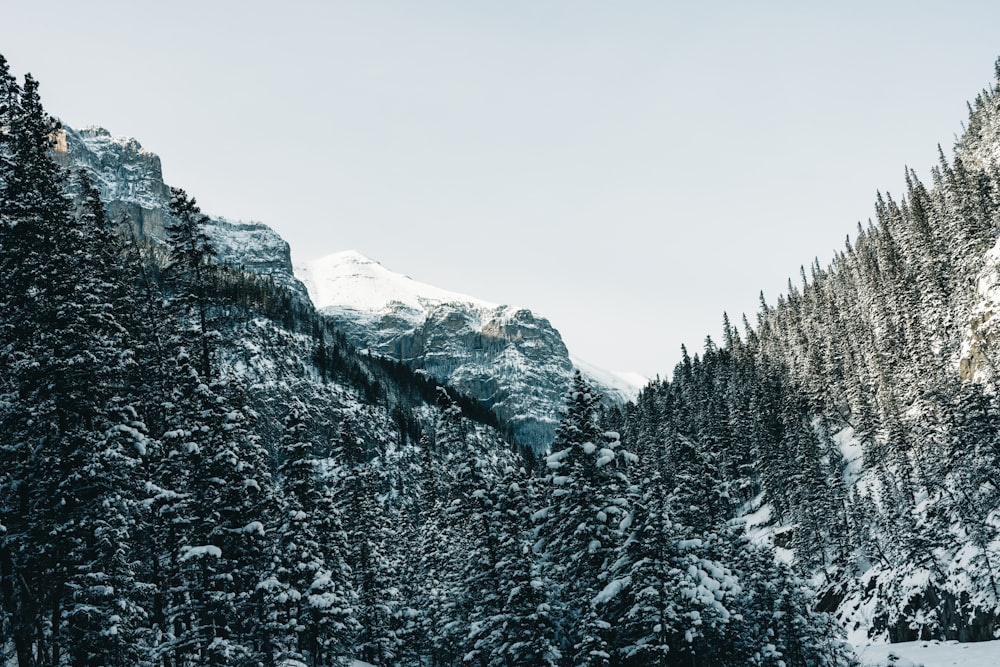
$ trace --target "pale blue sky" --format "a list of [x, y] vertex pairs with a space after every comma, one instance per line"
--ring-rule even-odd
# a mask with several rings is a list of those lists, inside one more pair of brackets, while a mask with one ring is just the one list
[[132, 135], [162, 158], [166, 180], [193, 193], [208, 213], [267, 222], [292, 243], [293, 255], [304, 260], [351, 247], [421, 281], [493, 301], [528, 306], [553, 321], [577, 356], [610, 369], [669, 374], [682, 342], [697, 351], [706, 334], [719, 335], [722, 310], [754, 317], [760, 289], [772, 303], [789, 278], [817, 255], [824, 265], [871, 210], [876, 190], [901, 191], [905, 164], [926, 175], [940, 142], [948, 150], [966, 115], [966, 102], [991, 81], [1000, 46], [1000, 2], [758, 2], [378, 2], [89, 2], [12, 3], [1, 12], [0, 49], [17, 73], [35, 74], [48, 110], [73, 126], [100, 124], [116, 134]]

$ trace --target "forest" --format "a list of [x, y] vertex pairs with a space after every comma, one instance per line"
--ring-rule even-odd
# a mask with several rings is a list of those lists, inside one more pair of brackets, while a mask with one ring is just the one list
[[903, 197], [878, 196], [873, 221], [857, 229], [825, 269], [814, 261], [777, 301], [737, 328], [723, 315], [724, 336], [691, 357], [685, 349], [670, 379], [653, 382], [630, 404], [609, 409], [579, 373], [568, 388], [554, 443], [542, 456], [511, 441], [498, 417], [475, 401], [398, 362], [358, 351], [304, 299], [260, 275], [219, 262], [196, 199], [173, 187], [165, 240], [144, 237], [126, 218], [111, 219], [90, 173], [61, 168], [51, 153], [59, 122], [45, 112], [33, 77], [17, 82], [0, 56], [0, 570], [0, 664], [20, 667], [249, 665], [322, 666], [361, 660], [378, 665], [835, 666], [856, 664], [844, 631], [891, 639], [994, 639], [998, 626], [1000, 413], [992, 348], [1000, 207], [1000, 105], [995, 86], [977, 96], [953, 156], [942, 154], [926, 185], [910, 170]]

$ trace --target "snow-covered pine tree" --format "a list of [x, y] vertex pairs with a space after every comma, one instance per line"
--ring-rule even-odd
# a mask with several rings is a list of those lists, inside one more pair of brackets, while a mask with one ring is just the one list
[[65, 176], [48, 153], [55, 124], [43, 111], [34, 80], [27, 76], [20, 97], [4, 91], [7, 119], [0, 205], [0, 274], [4, 281], [1, 374], [9, 385], [0, 420], [7, 444], [0, 455], [5, 473], [0, 523], [5, 526], [0, 545], [0, 596], [8, 613], [19, 665], [58, 664], [65, 658], [75, 664], [133, 665], [138, 651], [136, 628], [143, 614], [135, 595], [130, 533], [140, 482], [133, 473], [145, 448], [145, 435], [127, 391], [132, 364], [129, 331], [118, 319], [126, 308], [129, 287], [110, 248], [111, 236], [98, 195], [84, 178], [77, 212], [64, 192]]
[[[267, 458], [249, 427], [245, 407], [238, 402], [240, 393], [225, 384], [226, 378], [218, 378], [209, 385], [204, 382], [181, 349], [172, 405], [176, 408], [170, 430], [163, 435], [167, 457], [185, 482], [168, 507], [173, 540], [165, 544], [173, 577], [170, 583], [171, 599], [165, 616], [173, 623], [160, 647], [160, 654], [172, 660], [199, 664], [222, 665], [256, 658], [268, 618], [257, 618], [252, 611], [261, 605], [255, 595], [261, 572], [269, 571], [268, 555], [272, 553], [264, 526], [272, 525], [275, 499], [269, 473], [262, 465]], [[222, 392], [233, 394], [236, 401], [230, 401]]]
[[387, 515], [386, 507], [379, 497], [381, 482], [380, 470], [375, 466], [364, 439], [356, 432], [351, 414], [344, 413], [335, 449], [337, 461], [343, 468], [343, 473], [337, 476], [334, 496], [342, 512], [346, 551], [344, 558], [353, 576], [353, 588], [357, 597], [356, 630], [352, 643], [355, 657], [375, 664], [391, 664], [398, 655], [395, 614], [399, 602], [396, 595], [397, 571], [393, 548], [402, 549], [404, 545], [397, 544], [400, 534]]
[[275, 617], [275, 637], [285, 644], [282, 659], [301, 660], [311, 667], [326, 665], [349, 652], [351, 639], [357, 634], [352, 576], [341, 554], [347, 539], [340, 521], [340, 511], [319, 472], [314, 443], [309, 440], [307, 427], [308, 411], [298, 399], [290, 404], [281, 443], [278, 479], [283, 494], [276, 538], [276, 577], [258, 587], [269, 590]]
[[577, 371], [566, 397], [565, 410], [546, 464], [550, 472], [546, 506], [539, 517], [544, 519], [538, 529], [539, 547], [544, 557], [545, 574], [554, 582], [559, 647], [568, 665], [609, 665], [611, 660], [611, 626], [603, 616], [599, 596], [611, 582], [610, 574], [620, 536], [619, 524], [628, 513], [627, 498], [628, 481], [623, 469], [622, 453], [618, 451], [618, 435], [603, 433], [598, 425], [599, 396]]
[[[470, 561], [468, 536], [461, 511], [464, 499], [454, 498], [449, 481], [454, 482], [454, 472], [446, 469], [453, 457], [461, 461], [465, 446], [456, 427], [460, 417], [457, 407], [446, 400], [446, 406], [438, 418], [434, 437], [437, 455], [430, 450], [430, 437], [422, 437], [421, 484], [418, 514], [411, 526], [413, 532], [414, 558], [407, 566], [414, 579], [414, 607], [419, 616], [416, 620], [419, 628], [410, 634], [416, 637], [415, 647], [418, 653], [425, 655], [435, 664], [451, 664], [461, 657], [468, 619], [463, 617], [467, 600], [461, 564]], [[456, 411], [449, 413], [449, 405]]]
[[5, 185], [13, 168], [11, 143], [13, 139], [11, 132], [7, 129], [11, 127], [13, 114], [17, 106], [20, 93], [20, 89], [15, 78], [10, 72], [9, 64], [2, 54], [0, 54], [0, 128], [6, 129], [0, 129], [0, 188], [5, 189]]
[[[146, 455], [149, 440], [130, 391], [136, 372], [128, 329], [134, 308], [128, 277], [121, 268], [120, 245], [105, 216], [103, 204], [86, 174], [79, 174], [80, 205], [68, 230], [68, 244], [81, 263], [73, 273], [77, 276], [74, 291], [85, 300], [76, 324], [61, 327], [62, 335], [80, 335], [80, 346], [72, 363], [72, 371], [80, 374], [84, 388], [78, 396], [89, 395], [95, 415], [103, 413], [104, 422], [89, 426], [94, 431], [80, 451], [65, 457], [63, 464], [72, 462], [74, 470], [61, 489], [63, 496], [75, 497], [80, 504], [71, 532], [74, 543], [67, 560], [72, 566], [67, 583], [72, 598], [65, 612], [72, 663], [77, 664], [134, 665], [139, 656], [138, 628], [147, 614], [137, 585], [134, 544], [139, 502], [142, 493], [141, 458]], [[81, 369], [80, 359], [93, 358], [94, 365], [88, 372]]]
[[196, 369], [203, 378], [210, 378], [212, 371], [212, 355], [215, 345], [210, 315], [209, 277], [210, 263], [216, 255], [214, 247], [203, 227], [208, 218], [202, 213], [195, 200], [180, 188], [171, 188], [170, 212], [175, 219], [166, 225], [167, 239], [170, 255], [166, 273], [169, 283], [173, 285], [177, 293], [173, 301], [180, 316], [187, 323], [185, 341], [197, 357]]
[[517, 665], [534, 665], [554, 667], [559, 664], [561, 655], [556, 644], [556, 629], [551, 606], [552, 586], [543, 573], [540, 555], [533, 550], [534, 540], [530, 514], [538, 499], [535, 480], [522, 469], [508, 467], [495, 486], [488, 518], [490, 530], [494, 536], [492, 558], [495, 562], [490, 579], [495, 585], [495, 597], [483, 605], [482, 613], [471, 625], [470, 635], [471, 649], [468, 661], [475, 661], [488, 667], [513, 667]]

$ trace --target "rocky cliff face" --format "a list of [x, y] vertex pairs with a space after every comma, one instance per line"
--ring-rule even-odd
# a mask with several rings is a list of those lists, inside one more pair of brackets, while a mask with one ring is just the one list
[[[297, 266], [296, 273], [305, 284], [317, 308], [339, 326], [356, 345], [403, 362], [457, 388], [489, 405], [507, 425], [518, 443], [541, 450], [551, 444], [559, 418], [559, 410], [575, 366], [558, 331], [547, 320], [525, 309], [495, 304], [423, 284], [396, 273], [357, 252], [347, 251]], [[582, 366], [582, 370], [612, 404], [634, 399], [639, 384]]]
[[[160, 160], [157, 155], [145, 149], [135, 139], [112, 136], [106, 129], [94, 127], [77, 130], [65, 126], [57, 138], [55, 148], [56, 159], [65, 167], [72, 169], [86, 168], [99, 190], [113, 220], [128, 219], [139, 235], [158, 241], [165, 239], [165, 225], [168, 220], [169, 187], [164, 183]], [[306, 290], [294, 276], [288, 243], [268, 226], [261, 223], [234, 222], [223, 218], [211, 218], [206, 230], [214, 242], [220, 261], [233, 266], [239, 266], [256, 273], [272, 277], [276, 283], [306, 298]]]

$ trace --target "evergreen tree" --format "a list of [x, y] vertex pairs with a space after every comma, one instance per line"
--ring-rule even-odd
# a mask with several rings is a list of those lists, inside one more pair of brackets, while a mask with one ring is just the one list
[[540, 556], [532, 549], [531, 510], [538, 498], [533, 482], [524, 471], [509, 467], [497, 485], [488, 519], [491, 533], [495, 536], [491, 580], [495, 586], [496, 598], [486, 603], [481, 617], [472, 623], [470, 639], [472, 646], [466, 661], [475, 660], [490, 667], [513, 667], [517, 665], [558, 665], [561, 655], [556, 643], [556, 629], [552, 606], [552, 585], [544, 573]]
[[231, 402], [220, 392], [226, 389], [221, 379], [206, 386], [182, 352], [173, 403], [178, 407], [173, 428], [163, 436], [175, 469], [185, 469], [183, 491], [169, 507], [174, 541], [168, 544], [174, 579], [170, 586], [174, 597], [166, 614], [174, 623], [160, 651], [176, 660], [221, 665], [253, 659], [268, 619], [256, 617], [250, 612], [261, 604], [254, 594], [262, 572], [269, 571], [267, 525], [271, 525], [275, 501], [269, 474], [262, 466], [266, 458], [247, 424], [248, 418], [241, 404]]
[[610, 624], [603, 618], [598, 604], [599, 594], [612, 584], [609, 575], [619, 537], [618, 524], [628, 511], [626, 498], [627, 480], [623, 472], [617, 438], [606, 437], [597, 424], [599, 397], [577, 371], [566, 399], [566, 406], [547, 465], [551, 471], [547, 505], [543, 513], [544, 522], [539, 528], [540, 545], [548, 572], [554, 583], [557, 606], [560, 651], [570, 664], [610, 665]]
[[43, 111], [34, 80], [28, 77], [18, 99], [3, 74], [9, 133], [4, 142], [6, 156], [0, 200], [0, 273], [5, 281], [2, 366], [9, 398], [0, 417], [8, 444], [1, 455], [6, 472], [0, 521], [5, 527], [0, 554], [0, 585], [20, 665], [43, 664], [134, 664], [137, 648], [136, 627], [144, 614], [136, 599], [130, 536], [140, 481], [133, 475], [147, 440], [127, 390], [132, 372], [131, 339], [119, 318], [127, 308], [128, 284], [118, 266], [102, 204], [85, 177], [79, 185], [83, 195], [76, 213], [64, 192], [65, 178], [47, 151], [55, 124]]
[[282, 462], [278, 470], [284, 501], [281, 508], [283, 518], [278, 527], [277, 543], [278, 579], [270, 586], [276, 586], [288, 604], [276, 610], [276, 631], [292, 640], [282, 657], [300, 660], [311, 666], [328, 664], [332, 660], [347, 653], [350, 639], [357, 631], [356, 626], [351, 572], [347, 567], [341, 551], [346, 540], [340, 519], [340, 511], [319, 475], [319, 462], [314, 453], [315, 445], [309, 441], [306, 426], [307, 413], [304, 405], [296, 400], [290, 407], [281, 444]]
[[170, 260], [167, 270], [168, 278], [177, 291], [176, 303], [184, 317], [191, 321], [191, 332], [186, 340], [198, 354], [197, 372], [204, 378], [210, 377], [212, 369], [212, 353], [215, 343], [210, 318], [210, 294], [209, 289], [210, 263], [216, 255], [215, 247], [203, 228], [208, 219], [202, 212], [195, 201], [182, 189], [172, 187], [169, 207], [174, 220], [166, 226]]

